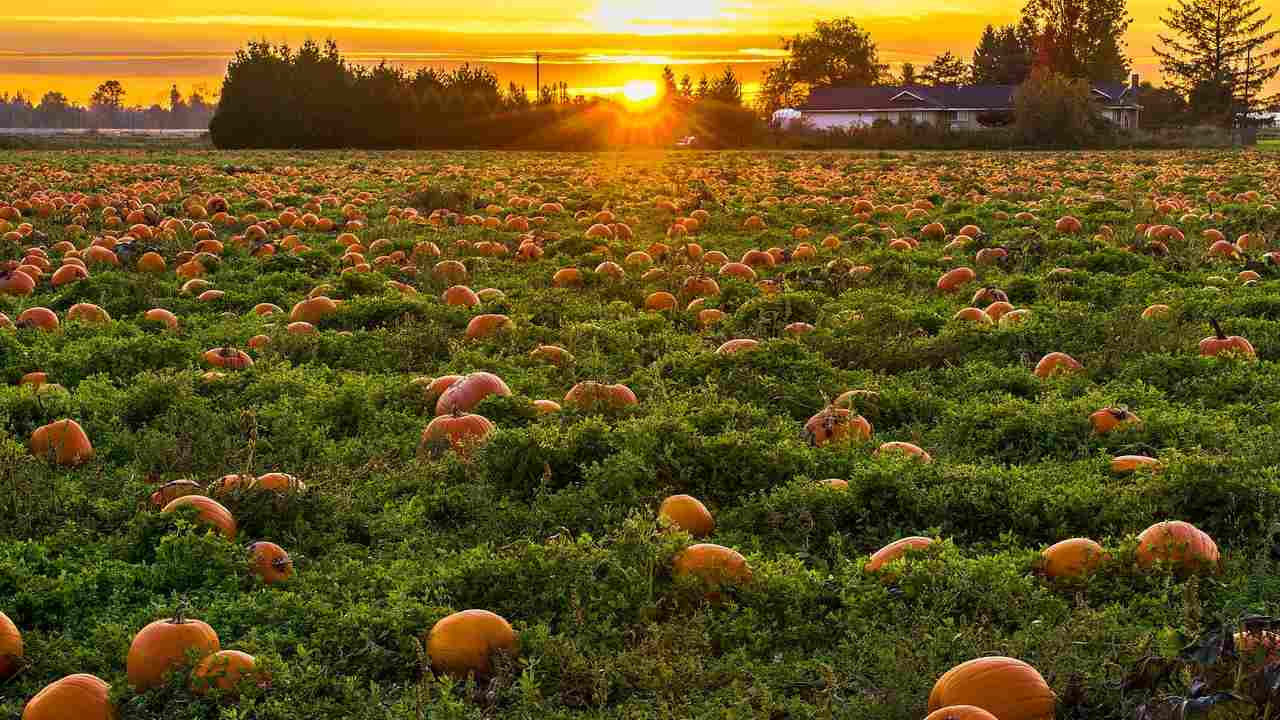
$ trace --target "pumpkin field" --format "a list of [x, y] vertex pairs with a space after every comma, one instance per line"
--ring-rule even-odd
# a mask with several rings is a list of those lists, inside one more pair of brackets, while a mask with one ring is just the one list
[[8, 152], [0, 168], [0, 717], [28, 720], [176, 719], [699, 718], [970, 720], [1280, 718], [1280, 281], [1280, 164], [1266, 151], [1019, 153], [724, 153], [248, 152], [103, 150]]

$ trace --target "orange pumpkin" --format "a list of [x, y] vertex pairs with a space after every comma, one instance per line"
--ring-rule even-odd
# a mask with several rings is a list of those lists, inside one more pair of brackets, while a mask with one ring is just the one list
[[925, 720], [999, 720], [993, 715], [984, 709], [970, 705], [956, 705], [937, 709], [929, 714]]
[[241, 370], [253, 366], [253, 360], [247, 353], [230, 346], [226, 346], [219, 348], [214, 348], [206, 351], [201, 355], [205, 362], [214, 367], [232, 370]]
[[470, 674], [480, 677], [488, 676], [492, 671], [492, 655], [500, 652], [514, 655], [517, 651], [517, 641], [513, 628], [503, 617], [486, 610], [472, 609], [454, 613], [438, 621], [432, 628], [427, 637], [427, 652], [434, 671], [459, 679], [464, 679]]
[[1104, 434], [1119, 428], [1140, 427], [1142, 423], [1140, 419], [1126, 408], [1122, 407], [1107, 407], [1092, 413], [1089, 417], [1092, 426], [1096, 434]]
[[930, 712], [946, 707], [961, 705], [970, 705], [982, 708], [1001, 720], [1050, 720], [1054, 717], [1057, 697], [1037, 670], [1023, 661], [1006, 657], [981, 657], [960, 664], [943, 674], [935, 684], [929, 696], [928, 705]]
[[760, 344], [759, 341], [748, 338], [740, 338], [738, 339], [732, 339], [719, 346], [715, 352], [718, 355], [728, 355], [747, 350], [758, 348]]
[[876, 572], [880, 570], [886, 565], [902, 557], [910, 552], [924, 549], [933, 543], [933, 539], [919, 536], [912, 536], [895, 541], [883, 547], [871, 556], [864, 569], [868, 572]]
[[[704, 584], [712, 587], [741, 585], [751, 582], [752, 572], [744, 557], [732, 549], [715, 544], [705, 543], [691, 546], [676, 555], [673, 562], [673, 577], [695, 577]], [[714, 601], [719, 596], [713, 591], [708, 597]]]
[[830, 406], [811, 417], [804, 426], [804, 436], [814, 447], [820, 447], [832, 442], [844, 442], [849, 443], [869, 440], [872, 433], [871, 425], [866, 419], [846, 408]]
[[62, 419], [37, 428], [32, 434], [30, 444], [32, 454], [37, 457], [49, 459], [60, 465], [76, 465], [91, 459], [95, 453], [88, 436], [76, 420]]
[[1159, 561], [1179, 564], [1189, 570], [1215, 569], [1220, 559], [1218, 547], [1210, 536], [1189, 523], [1181, 521], [1164, 521], [1151, 526], [1138, 535], [1139, 544], [1136, 553], [1138, 565], [1147, 569]]
[[941, 292], [952, 292], [975, 280], [977, 275], [971, 268], [965, 267], [957, 267], [943, 274], [938, 280], [936, 284], [937, 290]]
[[184, 610], [180, 607], [172, 619], [155, 621], [143, 628], [133, 639], [127, 657], [127, 673], [130, 686], [139, 692], [162, 685], [166, 674], [182, 667], [188, 662], [188, 652], [193, 652], [202, 658], [220, 650], [220, 643], [216, 633], [207, 623], [185, 617]]
[[42, 307], [31, 307], [20, 313], [15, 322], [15, 326], [19, 328], [33, 328], [45, 331], [52, 331], [61, 327], [57, 316], [52, 310]]
[[573, 363], [574, 358], [568, 351], [561, 347], [553, 345], [541, 345], [530, 352], [530, 357], [560, 367]]
[[295, 322], [308, 322], [316, 326], [322, 319], [337, 311], [337, 304], [327, 296], [322, 295], [303, 300], [294, 305], [290, 313], [290, 321]]
[[898, 441], [892, 441], [881, 444], [875, 452], [876, 455], [889, 454], [898, 454], [913, 458], [927, 464], [932, 462], [933, 460], [929, 453], [913, 443]]
[[673, 310], [677, 307], [677, 302], [675, 296], [668, 292], [662, 291], [657, 291], [647, 296], [644, 302], [644, 310], [651, 313], [668, 311]]
[[1061, 578], [1078, 577], [1091, 574], [1107, 555], [1099, 544], [1089, 538], [1071, 538], [1054, 544], [1042, 552], [1042, 569], [1046, 576], [1052, 578]]
[[468, 307], [480, 304], [480, 299], [475, 292], [466, 286], [460, 285], [454, 285], [443, 292], [442, 299], [445, 304], [455, 306], [464, 306]]
[[196, 695], [206, 695], [212, 687], [228, 694], [234, 694], [237, 688], [246, 677], [253, 677], [257, 675], [255, 657], [243, 652], [234, 650], [221, 650], [208, 655], [196, 665], [191, 678], [191, 688]]
[[1215, 356], [1223, 354], [1233, 354], [1250, 359], [1257, 358], [1254, 349], [1248, 340], [1240, 336], [1226, 336], [1216, 319], [1209, 319], [1215, 335], [1201, 340], [1199, 344], [1199, 351], [1202, 356]]
[[270, 585], [287, 580], [293, 576], [294, 568], [293, 561], [285, 550], [275, 543], [259, 541], [250, 544], [247, 549], [250, 555], [250, 565], [252, 570], [266, 585]]
[[200, 493], [200, 485], [194, 481], [185, 479], [168, 482], [150, 496], [150, 504], [157, 509], [161, 509], [177, 498]]
[[145, 312], [143, 318], [148, 321], [161, 323], [169, 329], [176, 331], [178, 328], [178, 319], [171, 311], [161, 308], [154, 308]]
[[567, 392], [563, 402], [564, 406], [592, 412], [617, 409], [639, 403], [636, 396], [626, 385], [618, 384], [611, 385], [592, 381], [583, 381], [575, 385]]
[[466, 329], [465, 335], [466, 339], [478, 339], [490, 337], [500, 332], [508, 331], [514, 328], [514, 324], [509, 317], [503, 314], [483, 314], [475, 317], [470, 321]]
[[89, 324], [96, 324], [107, 323], [112, 320], [106, 310], [95, 304], [89, 303], [77, 303], [67, 310], [66, 317], [67, 321], [77, 321]]
[[680, 494], [668, 497], [662, 503], [659, 509], [659, 517], [665, 519], [673, 526], [688, 533], [696, 538], [706, 537], [714, 531], [715, 523], [713, 516], [701, 501], [689, 495]]
[[229, 510], [215, 500], [206, 496], [193, 494], [179, 497], [170, 502], [162, 508], [162, 513], [172, 513], [184, 507], [194, 507], [197, 511], [199, 520], [217, 530], [228, 539], [234, 539], [237, 528], [236, 522]]
[[88, 674], [74, 674], [63, 678], [46, 686], [27, 703], [23, 711], [22, 720], [116, 720], [118, 714], [110, 699], [110, 686], [98, 677]]
[[1059, 352], [1051, 352], [1043, 357], [1037, 364], [1034, 371], [1035, 376], [1043, 379], [1062, 374], [1067, 374], [1083, 370], [1083, 366], [1068, 354]]
[[486, 398], [492, 395], [508, 397], [512, 395], [511, 390], [500, 377], [492, 373], [480, 371], [468, 375], [448, 385], [437, 401], [435, 411], [438, 416], [454, 413], [466, 413], [473, 409]]
[[465, 456], [471, 446], [481, 443], [496, 428], [492, 422], [480, 415], [460, 413], [456, 414], [441, 415], [433, 419], [423, 430], [420, 441], [420, 450], [424, 450], [432, 456], [437, 457], [450, 448]]
[[1158, 471], [1162, 468], [1161, 464], [1157, 459], [1142, 455], [1124, 455], [1113, 458], [1110, 464], [1111, 471], [1118, 474], [1125, 474], [1134, 472], [1140, 469], [1146, 469], [1154, 472]]
[[0, 612], [0, 680], [6, 679], [16, 673], [22, 664], [24, 647], [22, 637], [18, 628], [5, 613]]

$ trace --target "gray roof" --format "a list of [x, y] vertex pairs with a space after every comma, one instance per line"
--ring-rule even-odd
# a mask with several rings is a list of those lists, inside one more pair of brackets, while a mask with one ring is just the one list
[[[1012, 107], [1016, 85], [981, 85], [947, 86], [896, 85], [890, 86], [813, 88], [807, 101], [797, 109], [801, 111], [870, 110], [898, 109], [905, 110], [936, 110], [957, 108], [976, 109], [1006, 109]], [[1100, 94], [1099, 99], [1109, 106], [1137, 104], [1131, 87], [1122, 83], [1091, 83], [1092, 88]]]

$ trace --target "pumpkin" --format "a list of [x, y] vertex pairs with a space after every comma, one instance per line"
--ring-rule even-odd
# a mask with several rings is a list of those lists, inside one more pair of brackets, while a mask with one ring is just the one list
[[306, 486], [293, 475], [281, 472], [269, 472], [252, 479], [251, 488], [273, 492], [302, 492], [306, 490]]
[[160, 323], [170, 330], [178, 330], [178, 319], [171, 311], [161, 308], [153, 308], [144, 313], [144, 320]]
[[705, 329], [724, 320], [726, 316], [724, 312], [716, 308], [699, 309], [696, 316], [697, 320], [697, 324], [700, 329]]
[[253, 360], [247, 353], [230, 346], [218, 347], [206, 351], [201, 355], [204, 361], [214, 367], [231, 370], [241, 370], [253, 366]]
[[537, 399], [531, 402], [535, 410], [538, 415], [543, 415], [562, 411], [561, 405], [553, 400], [545, 399]]
[[995, 301], [988, 305], [984, 311], [992, 322], [998, 322], [1006, 314], [1015, 309], [1011, 303], [1004, 301]]
[[480, 299], [476, 293], [468, 287], [463, 285], [453, 285], [442, 293], [442, 301], [447, 305], [468, 307], [480, 304]]
[[924, 450], [918, 446], [912, 443], [899, 441], [892, 441], [881, 444], [875, 452], [876, 455], [889, 454], [898, 454], [913, 458], [927, 464], [932, 462], [932, 457]]
[[583, 277], [581, 271], [575, 267], [567, 267], [559, 270], [552, 276], [551, 286], [555, 288], [581, 288], [583, 284]]
[[677, 307], [677, 301], [674, 295], [668, 292], [662, 291], [657, 291], [647, 296], [644, 301], [644, 310], [649, 313], [662, 312], [673, 310]]
[[15, 296], [26, 296], [32, 294], [35, 288], [35, 279], [23, 272], [15, 270], [0, 271], [0, 294]]
[[659, 517], [669, 522], [672, 526], [684, 531], [696, 538], [700, 538], [709, 535], [714, 531], [715, 523], [713, 516], [701, 501], [689, 495], [680, 494], [668, 497], [662, 502], [659, 511]]
[[221, 650], [208, 655], [196, 665], [191, 678], [191, 688], [196, 695], [206, 695], [212, 687], [225, 693], [233, 694], [241, 682], [247, 677], [256, 677], [256, 662], [253, 656], [243, 652], [234, 650]]
[[976, 279], [976, 274], [971, 268], [965, 267], [958, 267], [943, 274], [938, 280], [936, 284], [937, 290], [941, 292], [951, 292], [957, 290], [972, 281]]
[[541, 345], [530, 352], [530, 357], [540, 361], [549, 363], [558, 367], [562, 367], [573, 362], [574, 358], [568, 351], [561, 347], [553, 345]]
[[1142, 455], [1124, 455], [1113, 458], [1110, 464], [1111, 471], [1118, 474], [1127, 474], [1142, 469], [1147, 469], [1153, 472], [1159, 471], [1162, 467], [1160, 463], [1157, 459]]
[[742, 263], [736, 262], [727, 262], [720, 267], [719, 273], [720, 277], [733, 278], [749, 282], [753, 282], [757, 279], [757, 275], [751, 267]]
[[112, 321], [106, 310], [95, 304], [89, 303], [77, 303], [67, 310], [66, 317], [67, 321], [77, 321], [90, 324], [95, 324], [106, 323]]
[[510, 624], [500, 616], [487, 610], [471, 609], [452, 614], [438, 621], [432, 628], [427, 637], [427, 651], [433, 671], [464, 680], [469, 673], [481, 678], [492, 673], [492, 656], [499, 652], [514, 654], [518, 651], [516, 637]]
[[73, 674], [65, 677], [46, 686], [27, 703], [22, 714], [22, 720], [114, 720], [119, 716], [110, 699], [110, 686], [98, 677], [88, 674]]
[[188, 652], [193, 652], [201, 658], [221, 650], [217, 633], [206, 622], [185, 618], [185, 608], [180, 606], [171, 619], [155, 621], [144, 627], [133, 639], [127, 657], [127, 674], [129, 683], [138, 693], [162, 685], [166, 674], [182, 667], [188, 662]]
[[451, 448], [463, 455], [467, 453], [470, 446], [481, 443], [495, 428], [494, 424], [481, 415], [458, 413], [437, 416], [422, 431], [419, 448], [434, 457], [442, 455], [444, 451]]
[[163, 272], [166, 268], [166, 263], [164, 259], [160, 254], [153, 251], [148, 251], [141, 256], [138, 260], [136, 266], [140, 272], [155, 273]]
[[626, 385], [618, 384], [611, 385], [592, 381], [584, 381], [576, 384], [566, 393], [562, 405], [590, 412], [598, 412], [618, 409], [639, 403], [636, 396]]
[[[1051, 352], [1043, 357], [1037, 364], [1033, 372], [1039, 378], [1044, 379], [1063, 374], [1067, 374], [1083, 370], [1083, 366], [1068, 354], [1059, 352]], [[1008, 319], [1008, 313], [1002, 320]]]
[[509, 397], [513, 393], [501, 378], [492, 373], [480, 371], [468, 375], [448, 385], [447, 389], [443, 391], [436, 403], [435, 411], [438, 416], [454, 413], [467, 413], [491, 395]]
[[1057, 697], [1037, 670], [1023, 661], [1006, 657], [981, 657], [962, 663], [943, 674], [936, 682], [929, 696], [928, 705], [929, 712], [956, 705], [970, 705], [984, 709], [1000, 720], [1050, 720], [1054, 717]]
[[22, 664], [24, 646], [21, 634], [17, 627], [5, 613], [0, 612], [0, 680], [6, 679], [16, 673]]
[[847, 480], [835, 478], [820, 480], [821, 484], [829, 488], [836, 490], [848, 490], [849, 484]]
[[732, 339], [719, 346], [715, 352], [718, 355], [728, 355], [743, 351], [757, 348], [761, 344], [757, 340], [746, 338]]
[[1180, 565], [1187, 570], [1215, 569], [1220, 559], [1218, 547], [1211, 537], [1191, 524], [1183, 521], [1166, 521], [1152, 525], [1139, 534], [1136, 558], [1139, 566], [1147, 569], [1159, 561]]
[[1210, 323], [1216, 335], [1201, 340], [1199, 344], [1199, 351], [1202, 356], [1216, 356], [1222, 354], [1236, 354], [1246, 358], [1252, 359], [1256, 357], [1254, 349], [1248, 340], [1240, 336], [1226, 336], [1216, 319], [1210, 319]]
[[1043, 551], [1041, 568], [1046, 576], [1052, 578], [1067, 578], [1084, 576], [1093, 572], [1106, 556], [1105, 552], [1099, 544], [1089, 538], [1072, 538], [1056, 543]]
[[752, 578], [752, 572], [745, 558], [737, 552], [729, 548], [714, 544], [706, 543], [691, 546], [678, 553], [673, 560], [673, 577], [693, 577], [712, 588], [707, 598], [713, 601], [718, 600], [720, 596], [713, 589], [723, 586], [734, 586], [749, 583]]
[[193, 494], [179, 497], [170, 502], [162, 508], [162, 513], [172, 513], [184, 507], [194, 507], [197, 511], [199, 521], [211, 526], [228, 539], [234, 538], [237, 528], [237, 523], [229, 510], [215, 500], [206, 496]]
[[478, 339], [490, 337], [500, 332], [508, 331], [514, 328], [514, 324], [508, 316], [501, 314], [482, 314], [471, 319], [464, 334], [467, 339]]
[[995, 321], [983, 310], [976, 307], [966, 307], [956, 312], [952, 319], [971, 322], [983, 325], [993, 325]]
[[303, 300], [294, 305], [290, 313], [290, 321], [295, 322], [308, 322], [312, 324], [317, 324], [325, 317], [337, 311], [337, 304], [327, 296], [321, 295]]
[[18, 385], [21, 386], [29, 385], [38, 388], [48, 382], [48, 377], [47, 373], [40, 371], [25, 373], [20, 379]]
[[194, 481], [187, 479], [182, 479], [169, 482], [162, 486], [150, 496], [150, 504], [157, 509], [163, 508], [177, 498], [200, 493], [200, 485]]
[[443, 393], [450, 387], [457, 382], [463, 379], [463, 375], [449, 374], [435, 379], [425, 378], [416, 379], [412, 384], [419, 385], [426, 385], [423, 392], [424, 400], [430, 404], [435, 404]]
[[1107, 407], [1094, 412], [1089, 417], [1090, 422], [1096, 434], [1105, 434], [1118, 428], [1141, 427], [1142, 423], [1140, 419], [1126, 408], [1122, 407]]
[[832, 442], [844, 442], [849, 443], [869, 440], [872, 433], [871, 425], [866, 419], [846, 408], [830, 406], [813, 416], [807, 421], [804, 427], [803, 437], [815, 447], [820, 447]]
[[30, 444], [32, 454], [37, 457], [49, 459], [59, 465], [76, 465], [91, 459], [95, 452], [87, 435], [76, 420], [62, 419], [37, 428], [32, 434]]
[[294, 570], [293, 562], [287, 552], [277, 544], [264, 541], [259, 541], [250, 544], [247, 548], [250, 558], [250, 568], [266, 585], [270, 585], [287, 580], [293, 576]]
[[251, 311], [258, 316], [268, 316], [281, 313], [283, 312], [282, 308], [272, 303], [257, 303]]
[[[1067, 234], [1072, 234], [1079, 233], [1082, 229], [1082, 223], [1075, 217], [1069, 215], [1062, 217], [1055, 222], [1055, 230], [1060, 233]], [[1007, 720], [1003, 718], [1000, 720]]]
[[932, 538], [913, 536], [900, 539], [885, 546], [872, 555], [864, 568], [866, 572], [878, 572], [886, 565], [904, 556], [909, 552], [921, 550], [934, 543]]
[[928, 715], [925, 720], [999, 720], [993, 715], [984, 709], [971, 705], [954, 705], [935, 710]]
[[31, 307], [20, 313], [15, 322], [15, 326], [19, 328], [32, 328], [47, 331], [52, 331], [58, 329], [60, 325], [58, 317], [52, 310], [42, 307]]

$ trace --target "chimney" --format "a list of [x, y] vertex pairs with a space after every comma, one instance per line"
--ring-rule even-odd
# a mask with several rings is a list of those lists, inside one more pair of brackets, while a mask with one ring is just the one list
[[1139, 74], [1135, 72], [1131, 76], [1131, 89], [1135, 92], [1137, 92], [1139, 88]]

